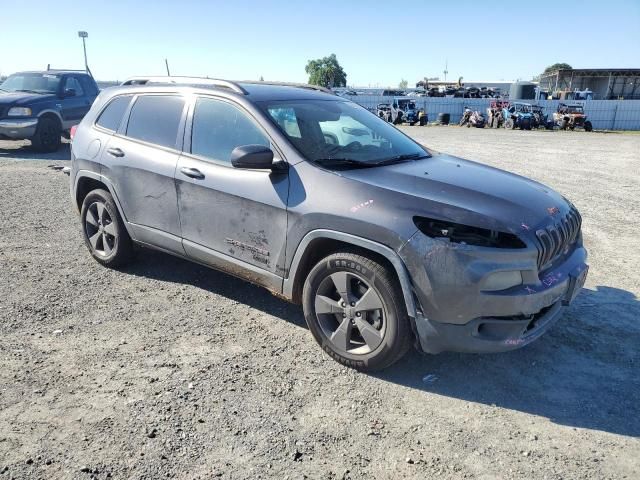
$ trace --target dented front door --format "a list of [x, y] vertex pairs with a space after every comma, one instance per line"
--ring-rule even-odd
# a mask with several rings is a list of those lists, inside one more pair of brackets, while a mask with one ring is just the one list
[[[279, 276], [283, 275], [277, 258], [284, 253], [286, 237], [286, 200], [288, 189], [288, 178], [286, 173], [255, 170], [242, 170], [185, 155], [180, 158], [176, 172], [176, 183], [181, 224], [185, 250], [197, 260], [227, 269], [224, 260], [239, 260], [237, 267], [242, 269], [242, 263], [246, 263]], [[195, 179], [193, 173], [198, 172]]]
[[230, 159], [231, 153], [237, 146], [257, 144], [273, 148], [269, 136], [246, 109], [223, 98], [200, 97], [195, 99], [188, 118], [184, 152], [178, 162], [175, 179], [184, 249], [190, 257], [276, 289], [280, 288], [283, 273], [287, 220], [288, 175], [286, 170], [281, 171], [240, 169], [232, 167]]

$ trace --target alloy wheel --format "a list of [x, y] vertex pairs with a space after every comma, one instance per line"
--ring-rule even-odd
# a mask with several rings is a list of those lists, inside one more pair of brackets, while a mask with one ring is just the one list
[[94, 202], [86, 209], [85, 224], [85, 231], [90, 244], [94, 252], [99, 255], [105, 257], [110, 256], [117, 246], [118, 236], [116, 226], [104, 203], [100, 202]]
[[386, 316], [385, 307], [381, 296], [368, 281], [356, 274], [344, 271], [338, 271], [324, 278], [318, 288], [315, 298], [315, 313], [323, 333], [336, 349], [351, 354], [367, 354], [377, 349], [383, 341], [386, 329]]

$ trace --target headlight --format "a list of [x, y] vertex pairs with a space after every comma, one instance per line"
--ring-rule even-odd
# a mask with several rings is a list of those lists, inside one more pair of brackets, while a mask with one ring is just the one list
[[413, 219], [415, 225], [421, 232], [430, 237], [444, 239], [456, 243], [487, 247], [500, 248], [526, 248], [524, 242], [514, 234], [460, 224], [429, 218], [415, 216]]
[[32, 115], [32, 111], [30, 108], [22, 107], [11, 107], [6, 115], [11, 116], [30, 116]]
[[520, 271], [503, 271], [493, 273], [486, 277], [482, 283], [482, 290], [487, 291], [495, 291], [504, 290], [519, 285], [523, 283], [522, 275]]

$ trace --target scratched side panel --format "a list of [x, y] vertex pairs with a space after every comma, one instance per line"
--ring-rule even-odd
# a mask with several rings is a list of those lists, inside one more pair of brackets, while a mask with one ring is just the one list
[[[176, 179], [183, 236], [184, 239], [260, 268], [268, 272], [282, 276], [282, 264], [278, 261], [283, 255], [286, 242], [288, 178], [287, 173], [239, 169], [189, 156], [184, 154], [179, 161]], [[201, 179], [192, 179], [180, 172], [181, 167], [196, 168], [205, 176]]]
[[179, 153], [152, 146], [117, 136], [112, 136], [106, 148], [120, 148], [125, 155], [119, 158], [111, 156], [105, 151], [102, 156], [103, 169], [104, 175], [110, 179], [113, 184], [128, 222], [153, 228], [180, 237], [180, 231], [174, 175]]

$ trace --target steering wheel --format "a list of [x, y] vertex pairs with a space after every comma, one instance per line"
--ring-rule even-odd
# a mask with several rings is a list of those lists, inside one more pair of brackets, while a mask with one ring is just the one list
[[344, 150], [351, 151], [357, 151], [361, 149], [363, 147], [361, 143], [357, 141], [353, 141], [343, 147]]

